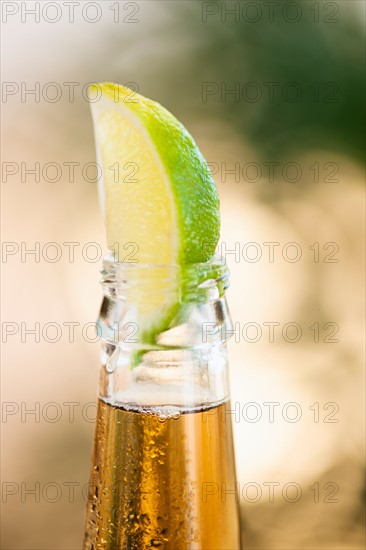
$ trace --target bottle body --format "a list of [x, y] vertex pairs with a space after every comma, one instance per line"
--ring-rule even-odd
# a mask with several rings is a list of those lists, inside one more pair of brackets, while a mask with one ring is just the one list
[[[226, 346], [217, 331], [218, 322], [229, 323], [224, 298], [216, 293], [213, 300], [208, 299], [206, 290], [202, 302], [194, 300], [186, 307], [185, 323], [172, 323], [158, 346], [126, 343], [119, 329], [117, 342], [112, 343], [105, 326], [103, 333], [106, 339], [103, 344], [101, 382], [88, 504], [84, 546], [85, 550], [108, 549], [141, 549], [150, 548], [181, 550], [240, 549], [240, 534], [234, 458], [228, 387]], [[110, 326], [115, 312], [114, 306], [109, 308], [102, 324]], [[126, 319], [127, 306], [122, 315], [122, 321]], [[206, 334], [204, 339], [202, 329], [204, 322]], [[129, 326], [123, 330], [130, 332]]]
[[194, 412], [183, 412], [178, 416], [163, 419], [157, 414], [111, 406], [100, 399], [99, 403], [90, 497], [88, 507], [87, 539], [85, 549], [116, 548], [136, 550], [151, 548], [179, 549], [183, 550], [208, 549], [232, 550], [240, 547], [237, 504], [233, 495], [218, 495], [224, 487], [231, 490], [235, 487], [235, 470], [230, 422], [225, 419], [226, 402], [213, 408]]

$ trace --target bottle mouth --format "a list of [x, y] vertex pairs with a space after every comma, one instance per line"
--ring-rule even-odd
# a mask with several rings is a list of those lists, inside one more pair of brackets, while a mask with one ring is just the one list
[[[159, 280], [159, 288], [161, 292], [163, 282], [166, 291], [173, 290], [177, 284], [184, 289], [185, 296], [197, 299], [201, 295], [206, 299], [210, 297], [210, 292], [214, 294], [212, 298], [222, 297], [229, 285], [229, 271], [225, 260], [219, 256], [215, 256], [206, 262], [187, 264], [147, 264], [117, 261], [113, 254], [109, 253], [104, 257], [101, 272], [102, 276], [101, 283], [104, 288], [111, 290], [119, 290], [135, 288], [143, 289], [148, 281]], [[150, 289], [154, 288], [154, 285], [149, 284]]]

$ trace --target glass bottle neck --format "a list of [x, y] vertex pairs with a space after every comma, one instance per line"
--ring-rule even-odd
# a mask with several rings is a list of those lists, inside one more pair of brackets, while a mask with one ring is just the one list
[[227, 368], [226, 334], [230, 333], [231, 322], [226, 303], [225, 292], [228, 285], [228, 272], [225, 262], [217, 258], [203, 264], [194, 264], [186, 267], [131, 264], [123, 264], [113, 261], [112, 256], [104, 259], [102, 274], [102, 283], [104, 296], [98, 323], [98, 331], [102, 341], [100, 398], [111, 404], [134, 409], [158, 409], [168, 414], [176, 410], [195, 410], [213, 406], [229, 398]]

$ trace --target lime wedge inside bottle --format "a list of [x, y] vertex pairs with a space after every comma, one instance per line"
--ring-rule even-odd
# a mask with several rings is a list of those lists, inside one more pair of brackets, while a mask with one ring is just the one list
[[[170, 282], [177, 291], [162, 301], [163, 289], [167, 282], [164, 277], [147, 280], [143, 284], [150, 298], [146, 301], [146, 291], [139, 307], [139, 323], [142, 330], [153, 337], [157, 330], [167, 329], [182, 297], [182, 273], [185, 265], [208, 261], [213, 256], [219, 237], [220, 226], [218, 193], [206, 162], [188, 131], [173, 115], [158, 103], [148, 99], [119, 84], [104, 83], [92, 85], [92, 95], [101, 98], [91, 104], [93, 116], [98, 163], [101, 167], [100, 198], [106, 226], [108, 246], [119, 261], [144, 265], [177, 266], [168, 273], [174, 273], [175, 280]], [[138, 298], [138, 287], [134, 287], [135, 297]]]

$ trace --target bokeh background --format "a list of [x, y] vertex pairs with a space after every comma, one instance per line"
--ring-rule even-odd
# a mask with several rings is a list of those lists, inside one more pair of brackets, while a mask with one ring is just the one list
[[[81, 2], [75, 4], [73, 22], [65, 2], [54, 2], [36, 18], [27, 12], [34, 8], [35, 2], [2, 2], [2, 309], [2, 548], [8, 550], [74, 550], [81, 548], [85, 503], [82, 489], [88, 481], [98, 369], [99, 344], [92, 341], [94, 330], [81, 331], [95, 320], [101, 300], [98, 253], [106, 247], [92, 168], [86, 166], [95, 159], [91, 119], [84, 87], [88, 82], [108, 80], [127, 84], [164, 104], [189, 128], [212, 167], [222, 202], [222, 252], [235, 249], [237, 254], [226, 254], [232, 276], [228, 297], [233, 319], [245, 332], [230, 342], [232, 400], [241, 417], [233, 416], [244, 545], [245, 549], [352, 550], [364, 548], [364, 216], [364, 30], [364, 2], [351, 0], [332, 2], [212, 2], [189, 1]], [[39, 162], [40, 178], [25, 172]], [[39, 322], [40, 338], [25, 332]], [[67, 243], [78, 243], [72, 262]], [[76, 163], [73, 182], [66, 163]], [[76, 323], [73, 341], [69, 336], [70, 323]], [[274, 323], [274, 339], [270, 338], [268, 323]], [[273, 258], [266, 243], [276, 243]], [[39, 246], [39, 256], [24, 253]], [[276, 403], [272, 420], [268, 402]], [[46, 163], [58, 163], [62, 173], [53, 168]], [[84, 247], [92, 241], [99, 247]]]

